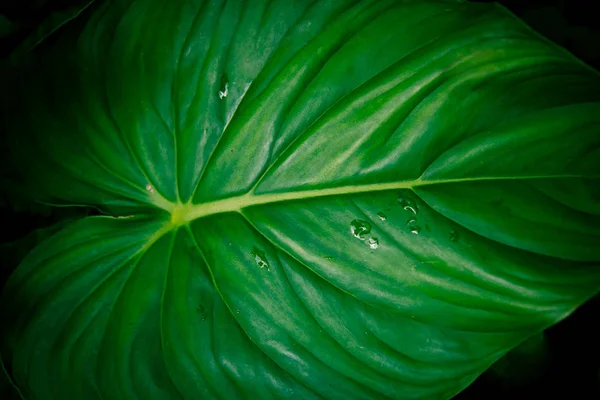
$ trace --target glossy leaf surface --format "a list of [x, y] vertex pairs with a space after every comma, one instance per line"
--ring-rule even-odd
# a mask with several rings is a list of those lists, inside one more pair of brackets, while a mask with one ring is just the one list
[[69, 225], [33, 250], [11, 277], [2, 299], [9, 323], [2, 355], [25, 394], [35, 399], [282, 399], [447, 399], [458, 393], [504, 353], [534, 334], [564, 318], [600, 288], [600, 75], [542, 38], [498, 6], [451, 1], [195, 1], [114, 1], [96, 4], [37, 49], [17, 86], [27, 102], [11, 120], [11, 164], [18, 169], [23, 191], [31, 200], [60, 205], [86, 205], [100, 208], [112, 217], [89, 217]]

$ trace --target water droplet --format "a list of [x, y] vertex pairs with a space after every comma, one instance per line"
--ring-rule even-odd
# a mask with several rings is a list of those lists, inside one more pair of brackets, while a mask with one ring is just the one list
[[228, 93], [228, 87], [229, 83], [228, 82], [224, 84], [224, 89], [219, 91], [218, 94], [219, 97], [222, 101], [222, 99], [227, 97]]
[[149, 193], [153, 194], [155, 191], [154, 187], [151, 184], [147, 184], [145, 188]]
[[203, 305], [198, 305], [198, 312], [200, 313], [202, 321], [206, 321], [207, 318], [207, 314], [205, 309]]
[[334, 260], [334, 257], [332, 256], [325, 256], [324, 259], [329, 260]]
[[237, 314], [240, 314], [240, 310], [238, 308], [236, 311]]
[[377, 238], [371, 237], [369, 238], [368, 238], [366, 242], [372, 250], [373, 249], [377, 249], [379, 246], [379, 241]]
[[412, 213], [416, 215], [418, 211], [418, 207], [415, 201], [408, 197], [401, 196], [397, 198], [400, 205], [403, 209]]
[[385, 221], [387, 220], [387, 216], [382, 212], [378, 212], [377, 215], [381, 221]]
[[268, 261], [264, 252], [256, 247], [253, 247], [251, 254], [253, 256], [256, 263], [261, 269], [265, 269], [269, 270], [270, 268]]
[[418, 225], [417, 224], [417, 220], [413, 218], [410, 218], [406, 223], [406, 224], [409, 229], [411, 233], [418, 235], [421, 231], [421, 227]]
[[450, 241], [455, 242], [458, 240], [459, 236], [458, 232], [454, 231], [456, 230], [451, 230], [449, 236]]
[[351, 222], [350, 228], [352, 235], [361, 240], [365, 240], [367, 235], [371, 232], [371, 224], [365, 221], [356, 219]]

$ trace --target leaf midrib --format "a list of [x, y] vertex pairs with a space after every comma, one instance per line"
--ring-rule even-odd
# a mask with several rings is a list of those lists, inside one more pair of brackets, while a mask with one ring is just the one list
[[421, 178], [413, 180], [360, 185], [351, 185], [320, 189], [304, 190], [274, 193], [257, 194], [253, 191], [240, 195], [198, 204], [187, 203], [183, 204], [171, 203], [171, 225], [176, 226], [184, 225], [197, 219], [217, 214], [231, 212], [239, 212], [245, 208], [261, 205], [332, 196], [405, 189], [413, 189], [419, 186], [426, 186], [457, 183], [462, 183], [486, 181], [551, 179], [570, 178], [596, 178], [578, 175], [542, 175], [540, 176], [493, 177], [484, 177], [428, 180]]

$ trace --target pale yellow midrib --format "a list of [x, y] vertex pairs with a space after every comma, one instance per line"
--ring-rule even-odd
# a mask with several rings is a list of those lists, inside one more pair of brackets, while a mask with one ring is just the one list
[[228, 212], [238, 212], [247, 207], [275, 203], [312, 198], [382, 191], [398, 189], [409, 189], [417, 185], [417, 181], [400, 182], [354, 186], [345, 186], [333, 188], [300, 191], [268, 194], [255, 194], [251, 192], [246, 194], [225, 199], [195, 205], [189, 204], [183, 206], [187, 208], [184, 219], [187, 222], [210, 215]]
[[385, 191], [390, 190], [411, 189], [420, 186], [467, 182], [505, 180], [515, 180], [561, 178], [577, 178], [581, 176], [569, 175], [554, 176], [498, 177], [483, 177], [464, 179], [425, 180], [419, 179], [414, 180], [362, 185], [343, 186], [332, 188], [277, 193], [257, 194], [251, 192], [241, 195], [200, 204], [172, 204], [171, 211], [171, 224], [178, 226], [188, 223], [199, 218], [221, 213], [238, 212], [248, 207], [297, 200], [322, 197]]

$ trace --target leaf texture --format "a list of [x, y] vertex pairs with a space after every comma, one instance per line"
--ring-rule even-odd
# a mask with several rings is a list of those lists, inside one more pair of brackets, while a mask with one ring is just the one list
[[598, 73], [536, 34], [499, 6], [450, 1], [346, 0], [198, 1], [114, 0], [95, 5], [56, 34], [52, 43], [42, 43], [15, 85], [26, 104], [8, 120], [10, 159], [28, 199], [49, 204], [96, 206], [108, 215], [75, 221], [34, 249], [11, 277], [2, 297], [7, 322], [3, 356], [25, 394], [35, 399], [313, 399], [449, 399], [511, 348], [565, 317], [600, 290], [600, 82]]

